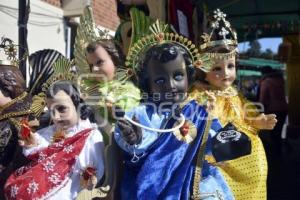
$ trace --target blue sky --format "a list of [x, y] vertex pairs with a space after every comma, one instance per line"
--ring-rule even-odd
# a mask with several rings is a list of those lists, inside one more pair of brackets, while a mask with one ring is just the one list
[[[277, 53], [279, 44], [281, 44], [282, 40], [282, 38], [261, 38], [263, 39], [259, 39], [259, 41], [261, 45], [261, 50], [264, 51], [268, 48], [269, 48], [275, 53]], [[246, 51], [249, 47], [249, 42], [245, 42], [243, 43], [239, 43], [238, 47], [240, 52], [242, 52]]]

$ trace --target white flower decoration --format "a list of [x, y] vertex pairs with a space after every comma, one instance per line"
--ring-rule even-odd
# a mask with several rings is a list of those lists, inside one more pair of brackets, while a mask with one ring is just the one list
[[64, 147], [63, 151], [67, 153], [67, 154], [72, 152], [74, 148], [73, 145], [69, 145], [65, 147]]
[[17, 185], [13, 185], [11, 188], [11, 197], [14, 198], [15, 198], [18, 193], [19, 187]]
[[44, 166], [43, 169], [44, 170], [48, 173], [51, 171], [54, 171], [54, 167], [55, 165], [53, 161], [51, 160], [47, 160], [49, 161], [45, 161], [47, 162], [42, 164]]
[[60, 178], [61, 178], [59, 174], [57, 173], [53, 173], [49, 178], [48, 176], [48, 180], [54, 184], [57, 184], [62, 181], [61, 180]]
[[34, 181], [32, 181], [29, 185], [27, 189], [28, 194], [35, 193], [37, 190], [38, 192], [39, 186], [39, 184]]
[[40, 153], [39, 154], [38, 162], [40, 162], [47, 158], [47, 155], [42, 152]]

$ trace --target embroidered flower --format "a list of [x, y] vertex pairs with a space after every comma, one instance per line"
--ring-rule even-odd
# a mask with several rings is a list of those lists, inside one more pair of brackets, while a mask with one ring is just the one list
[[55, 166], [54, 162], [51, 160], [47, 160], [49, 161], [45, 161], [47, 162], [42, 164], [44, 166], [43, 169], [44, 170], [49, 173], [49, 172], [54, 170], [54, 166]]
[[38, 162], [40, 162], [47, 158], [47, 155], [42, 152], [40, 153], [39, 154]]
[[30, 184], [29, 182], [29, 185], [27, 189], [28, 194], [35, 193], [37, 190], [38, 192], [39, 186], [38, 188], [39, 184], [34, 181], [33, 180]]
[[72, 152], [74, 148], [73, 145], [66, 145], [68, 146], [64, 147], [63, 151], [67, 153], [67, 154]]
[[59, 174], [57, 173], [53, 173], [49, 178], [48, 176], [48, 180], [54, 184], [57, 184], [62, 181], [59, 179], [61, 178]]
[[17, 185], [13, 185], [11, 188], [11, 196], [12, 198], [16, 198], [16, 196], [18, 193], [19, 187]]

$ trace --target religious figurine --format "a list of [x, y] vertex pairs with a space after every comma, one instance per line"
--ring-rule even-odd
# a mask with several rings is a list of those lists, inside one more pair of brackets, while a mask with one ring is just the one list
[[102, 134], [98, 130], [96, 125], [91, 123], [88, 118], [91, 113], [91, 108], [88, 107], [80, 97], [79, 91], [75, 85], [76, 76], [69, 71], [73, 64], [66, 59], [62, 58], [57, 60], [53, 67], [54, 72], [50, 77], [43, 85], [45, 101], [50, 112], [53, 123], [54, 124], [37, 131], [36, 133], [30, 132], [25, 136], [21, 138], [20, 143], [23, 147], [23, 152], [26, 157], [30, 159], [30, 163], [16, 170], [8, 179], [5, 186], [5, 195], [7, 199], [45, 199], [49, 198], [54, 199], [75, 199], [80, 191], [85, 188], [91, 189], [102, 177], [104, 173], [104, 146]]
[[75, 63], [77, 67], [77, 72], [79, 76], [79, 82], [82, 95], [87, 104], [91, 106], [94, 112], [94, 119], [104, 136], [105, 148], [105, 179], [99, 187], [92, 191], [83, 191], [78, 197], [78, 199], [83, 199], [97, 197], [108, 199], [118, 198], [118, 180], [121, 175], [119, 175], [121, 170], [119, 169], [122, 165], [118, 149], [118, 147], [112, 139], [112, 134], [114, 130], [115, 117], [114, 116], [116, 106], [124, 110], [128, 110], [138, 105], [140, 100], [140, 91], [130, 80], [132, 70], [125, 68], [125, 57], [118, 43], [104, 30], [96, 29], [91, 9], [88, 5], [84, 10], [83, 14], [80, 19], [80, 24], [77, 30], [77, 35], [75, 41]]
[[3, 192], [3, 188], [6, 180], [13, 171], [27, 162], [27, 159], [22, 154], [22, 150], [18, 143], [18, 139], [22, 134], [28, 124], [28, 116], [33, 113], [31, 109], [31, 96], [26, 91], [26, 84], [21, 72], [17, 66], [19, 61], [16, 58], [16, 46], [9, 38], [3, 38], [0, 45], [7, 57], [6, 59], [1, 59], [0, 62], [0, 199], [4, 199]]
[[121, 188], [121, 199], [223, 199], [233, 199], [232, 193], [220, 171], [205, 158], [211, 154], [210, 135], [220, 126], [218, 120], [212, 120], [204, 107], [198, 104], [195, 100], [187, 101], [188, 83], [192, 76], [195, 66], [200, 67], [202, 62], [201, 57], [192, 42], [182, 36], [164, 31], [168, 28], [158, 22], [149, 27], [152, 33], [143, 37], [135, 43], [129, 51], [126, 64], [132, 67], [137, 75], [138, 85], [144, 94], [141, 105], [120, 116], [115, 132], [114, 138], [124, 152], [125, 168]]
[[[108, 122], [111, 123], [114, 121], [111, 115], [111, 110], [107, 110], [107, 107], [111, 108], [112, 104], [120, 107], [124, 110], [127, 110], [139, 104], [140, 96], [139, 91], [132, 82], [128, 81], [132, 75], [132, 70], [125, 68], [125, 62], [124, 64], [125, 57], [118, 43], [112, 39], [107, 32], [96, 28], [92, 15], [92, 11], [90, 7], [86, 7], [82, 16], [81, 17], [81, 22], [77, 32], [77, 36], [75, 42], [75, 63], [77, 67], [80, 80], [81, 92], [86, 95], [85, 99], [95, 104], [92, 106], [95, 107], [96, 120], [99, 124], [105, 119], [100, 118], [109, 118]], [[105, 132], [109, 133], [111, 130], [106, 129]]]
[[208, 98], [208, 92], [215, 97], [214, 107], [210, 112], [212, 116], [218, 118], [222, 126], [219, 128], [224, 132], [217, 135], [214, 139], [214, 160], [221, 171], [233, 192], [235, 199], [266, 199], [267, 162], [263, 145], [258, 135], [258, 131], [262, 129], [273, 129], [276, 123], [276, 116], [272, 114], [267, 115], [259, 113], [255, 105], [244, 98], [233, 85], [236, 78], [236, 59], [238, 52], [237, 45], [238, 43], [236, 34], [229, 22], [225, 19], [226, 15], [217, 8], [209, 24], [209, 28], [205, 23], [203, 26], [203, 33], [201, 36], [202, 42], [199, 48], [203, 56], [207, 57], [206, 62], [203, 62], [203, 67], [199, 69], [197, 79], [198, 79], [190, 91], [190, 99], [196, 99], [199, 104], [205, 105]]

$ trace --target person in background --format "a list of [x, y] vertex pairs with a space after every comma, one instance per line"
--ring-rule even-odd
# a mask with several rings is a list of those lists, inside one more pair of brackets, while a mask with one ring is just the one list
[[269, 66], [267, 66], [263, 68], [262, 72], [263, 76], [261, 82], [260, 81], [259, 98], [259, 102], [263, 104], [265, 113], [272, 113], [276, 114], [277, 118], [277, 123], [273, 130], [271, 132], [271, 138], [275, 141], [280, 142], [281, 138], [281, 134], [282, 128], [285, 122], [286, 116], [287, 116], [288, 106], [285, 93], [285, 86], [283, 75], [281, 72], [274, 70]]

